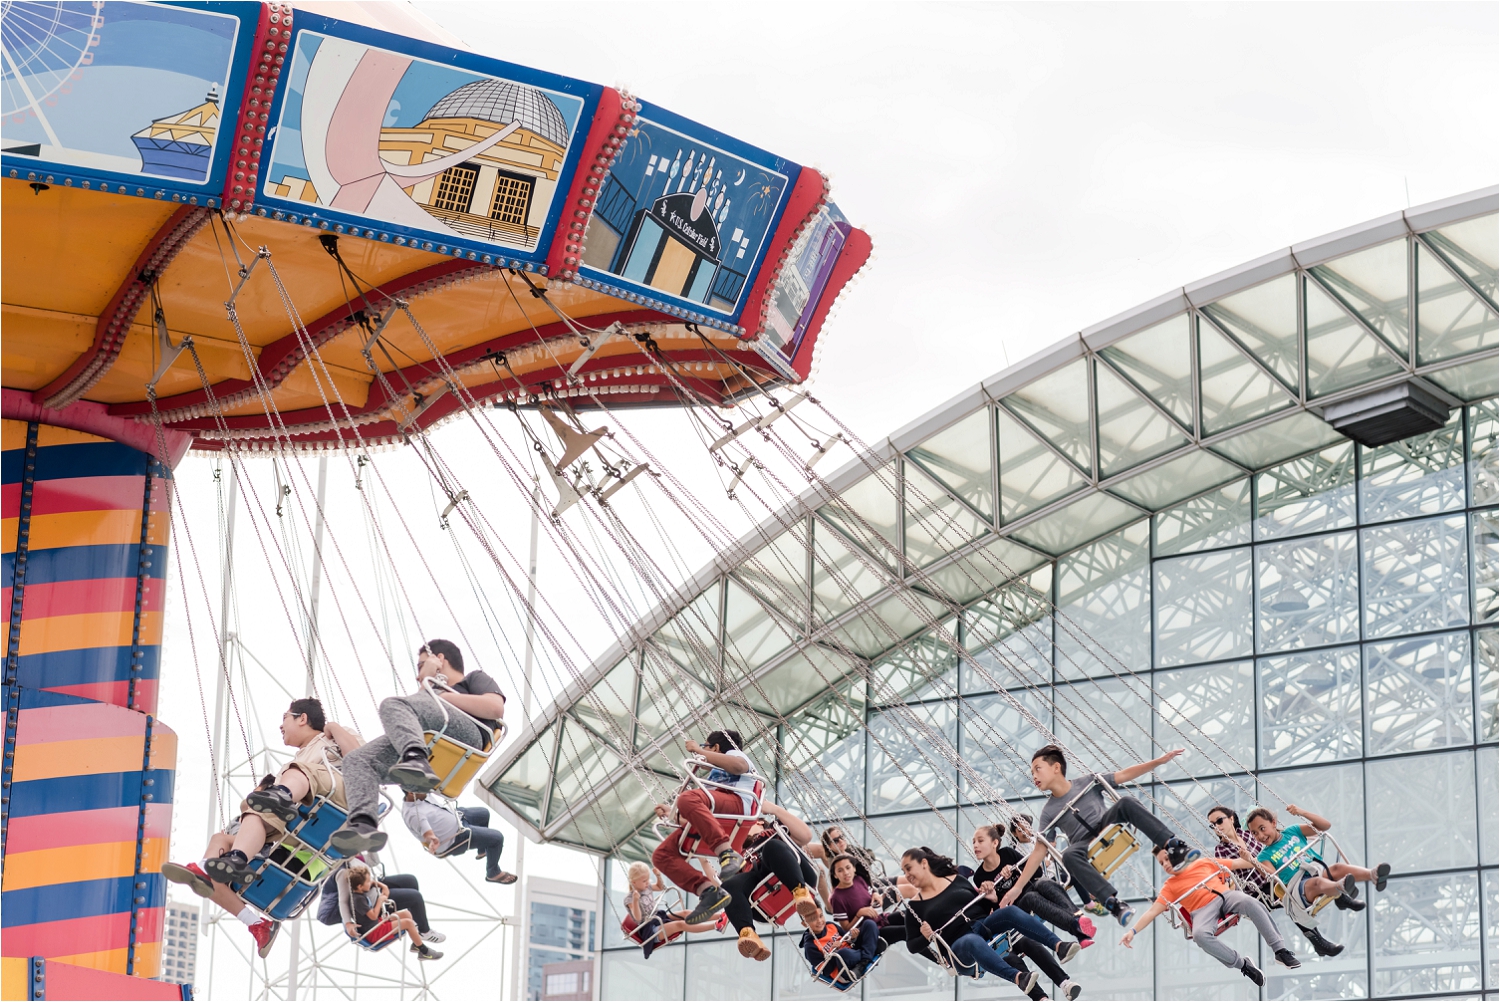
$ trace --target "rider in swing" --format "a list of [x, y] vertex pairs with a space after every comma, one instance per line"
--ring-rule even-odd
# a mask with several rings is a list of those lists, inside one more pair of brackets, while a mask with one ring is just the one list
[[[1088, 862], [1088, 848], [1093, 839], [1108, 826], [1118, 823], [1131, 825], [1154, 844], [1181, 851], [1183, 864], [1196, 860], [1202, 853], [1183, 842], [1138, 799], [1124, 795], [1111, 805], [1106, 804], [1102, 787], [1117, 788], [1152, 771], [1182, 754], [1184, 749], [1172, 749], [1158, 758], [1110, 773], [1091, 773], [1069, 782], [1065, 752], [1057, 745], [1046, 745], [1032, 756], [1033, 785], [1051, 795], [1041, 812], [1038, 833], [1043, 836], [1057, 828], [1069, 841], [1062, 858], [1074, 882], [1092, 897], [1096, 914], [1112, 914], [1122, 926], [1128, 926], [1135, 913], [1132, 907], [1119, 898], [1115, 887]], [[1014, 904], [1045, 860], [1046, 848], [1039, 839], [1035, 844], [1018, 879], [1000, 902], [1002, 906]]]

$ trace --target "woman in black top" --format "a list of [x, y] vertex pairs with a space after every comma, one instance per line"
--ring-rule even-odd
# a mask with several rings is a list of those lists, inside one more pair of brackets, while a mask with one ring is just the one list
[[1011, 928], [1050, 947], [1062, 962], [1071, 959], [1079, 951], [1078, 943], [1063, 943], [1036, 918], [1014, 906], [996, 909], [993, 891], [981, 897], [969, 880], [958, 873], [952, 860], [925, 847], [906, 850], [901, 860], [902, 870], [918, 894], [907, 904], [906, 940], [909, 951], [940, 958], [945, 945], [958, 973], [977, 978], [982, 970], [1007, 980], [1029, 993], [1037, 984], [1036, 972], [1022, 974], [988, 945], [990, 940]]
[[[979, 864], [973, 875], [973, 883], [980, 891], [1001, 895], [1013, 885], [1024, 857], [1013, 847], [1001, 845], [1002, 827], [991, 825], [978, 827], [972, 838], [972, 850]], [[1063, 999], [1074, 1000], [1082, 992], [1082, 986], [1070, 979], [1057, 960], [1056, 953], [1040, 943], [1024, 936], [1016, 939], [1004, 960], [1024, 973], [1030, 971], [1026, 963], [1027, 957], [1057, 986]], [[1087, 939], [1074, 916], [1066, 907], [1058, 908], [1053, 902], [1042, 899], [1028, 888], [1028, 893], [1021, 896], [1016, 906], [1074, 934], [1080, 940]], [[1027, 993], [1032, 999], [1039, 1000], [1047, 997], [1038, 984]], [[1053, 885], [1066, 901], [1066, 893], [1059, 885]], [[1087, 933], [1094, 932], [1091, 922]]]

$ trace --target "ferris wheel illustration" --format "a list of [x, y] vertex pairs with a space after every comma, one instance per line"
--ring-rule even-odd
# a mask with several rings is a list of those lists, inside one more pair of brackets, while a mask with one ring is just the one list
[[61, 145], [46, 116], [43, 104], [63, 89], [81, 67], [91, 64], [103, 24], [105, 0], [4, 0], [0, 5], [0, 115], [7, 121], [20, 121], [35, 114], [53, 145]]

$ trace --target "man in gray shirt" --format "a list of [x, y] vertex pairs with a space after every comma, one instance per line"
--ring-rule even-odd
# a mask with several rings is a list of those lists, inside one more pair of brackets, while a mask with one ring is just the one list
[[[1067, 777], [1067, 762], [1062, 748], [1049, 744], [1033, 754], [1032, 775], [1034, 786], [1052, 795], [1041, 811], [1037, 832], [1046, 837], [1055, 829], [1067, 837], [1068, 846], [1063, 855], [1064, 863], [1074, 882], [1093, 898], [1097, 908], [1114, 916], [1124, 926], [1128, 926], [1135, 913], [1132, 907], [1118, 899], [1115, 886], [1088, 862], [1088, 846], [1102, 830], [1117, 822], [1134, 827], [1154, 845], [1180, 849], [1183, 863], [1199, 858], [1201, 851], [1189, 847], [1136, 798], [1125, 796], [1106, 803], [1104, 786], [1115, 789], [1182, 755], [1183, 749], [1174, 749], [1153, 760], [1133, 765], [1112, 773], [1087, 773], [1071, 781]], [[1012, 905], [1045, 858], [1046, 847], [1038, 840], [1014, 886], [1000, 902], [1001, 906]]]

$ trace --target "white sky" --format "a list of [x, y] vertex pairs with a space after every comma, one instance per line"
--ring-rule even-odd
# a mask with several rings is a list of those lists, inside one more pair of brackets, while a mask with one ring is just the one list
[[[971, 385], [1063, 337], [1182, 285], [1279, 248], [1406, 207], [1496, 183], [1500, 138], [1482, 123], [1497, 87], [1499, 8], [1489, 3], [881, 5], [546, 4], [438, 3], [419, 8], [480, 53], [613, 85], [829, 174], [840, 208], [873, 237], [876, 255], [825, 330], [816, 393], [865, 439], [878, 439]], [[462, 542], [498, 621], [494, 640], [438, 520], [429, 480], [409, 452], [376, 457], [395, 502], [379, 500], [392, 538], [400, 511], [416, 540], [392, 542], [396, 567], [424, 630], [472, 640], [477, 660], [515, 694], [515, 627], [502, 586], [469, 535]], [[218, 605], [213, 486], [206, 462], [191, 458], [177, 470], [203, 580], [200, 584], [184, 531], [174, 540], [187, 580], [172, 565], [162, 718], [181, 736], [173, 856], [184, 860], [199, 847], [207, 822], [207, 747], [183, 602], [188, 599], [201, 670], [212, 672], [212, 628], [204, 607]], [[396, 614], [380, 615], [364, 521], [348, 467], [336, 459], [330, 474], [331, 531], [353, 568], [324, 588], [324, 629], [343, 697], [328, 693], [339, 717], [375, 733], [374, 702], [398, 686], [374, 635], [388, 633], [402, 671], [410, 659]], [[286, 573], [265, 558], [241, 511], [239, 627], [255, 655], [296, 690], [300, 659], [277, 589], [292, 599]], [[510, 550], [524, 558], [528, 522], [519, 497], [476, 429], [457, 423], [433, 436]], [[625, 424], [731, 527], [744, 526], [678, 413], [628, 417]], [[540, 589], [560, 609], [577, 668], [586, 667], [614, 635], [545, 541]], [[496, 959], [486, 945], [438, 983], [440, 995], [496, 998]], [[593, 863], [567, 850], [531, 847], [530, 873], [573, 880]], [[413, 862], [432, 898], [470, 905], [474, 893], [432, 860]], [[262, 677], [252, 678], [246, 712], [272, 735], [285, 697]], [[696, 570], [711, 552], [707, 541], [683, 531], [676, 540], [683, 569]], [[215, 996], [240, 996], [244, 968], [221, 962]], [[417, 546], [439, 567], [451, 613], [419, 566]], [[549, 654], [537, 685], [550, 693], [568, 674]], [[270, 507], [272, 472], [263, 461], [248, 474]], [[643, 537], [656, 538], [638, 501], [623, 516]], [[474, 942], [476, 927], [447, 926], [452, 949]], [[402, 858], [416, 859], [415, 843], [399, 828], [391, 836]], [[309, 493], [295, 475], [287, 520]], [[514, 418], [493, 424], [517, 448]], [[510, 892], [480, 891], [509, 913]]]

